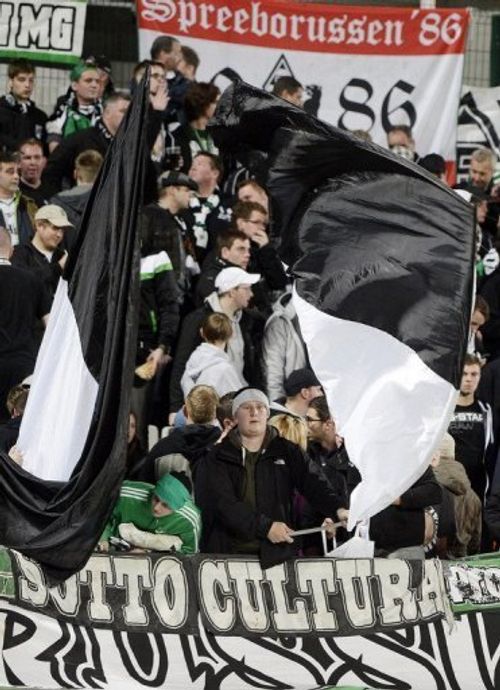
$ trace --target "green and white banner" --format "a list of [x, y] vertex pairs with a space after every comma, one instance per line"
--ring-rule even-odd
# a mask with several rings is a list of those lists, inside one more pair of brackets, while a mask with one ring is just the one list
[[86, 14], [87, 0], [15, 0], [0, 1], [0, 59], [6, 58], [10, 59], [24, 57], [36, 61], [50, 62], [56, 64], [70, 64], [75, 62], [81, 57]]
[[457, 562], [444, 562], [444, 572], [448, 594], [453, 611], [457, 614], [474, 612], [489, 609], [500, 609], [500, 554], [487, 554]]

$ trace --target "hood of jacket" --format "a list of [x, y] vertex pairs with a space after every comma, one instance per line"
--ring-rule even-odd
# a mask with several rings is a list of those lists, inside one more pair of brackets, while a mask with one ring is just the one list
[[208, 343], [203, 343], [194, 350], [185, 367], [185, 375], [189, 376], [195, 384], [200, 375], [209, 368], [222, 364], [228, 363], [229, 359], [227, 355], [224, 351], [217, 347]]
[[89, 198], [92, 185], [80, 185], [67, 190], [64, 190], [58, 194], [54, 200], [54, 203], [60, 202], [74, 210], [80, 215], [82, 214]]
[[[222, 309], [217, 291], [214, 291], [206, 298], [205, 302], [211, 307], [214, 312], [224, 313], [223, 309]], [[242, 310], [237, 310], [231, 319], [235, 322], [240, 322], [242, 315]]]
[[269, 318], [271, 319], [273, 318], [280, 317], [284, 318], [289, 321], [291, 321], [297, 316], [295, 308], [293, 304], [292, 296], [290, 292], [287, 292], [280, 296], [280, 297], [273, 305], [273, 312]]
[[190, 463], [196, 462], [200, 456], [206, 453], [209, 446], [213, 445], [218, 439], [221, 433], [221, 429], [217, 426], [206, 424], [188, 424], [185, 427], [173, 430], [167, 438], [173, 447], [175, 443], [175, 451], [185, 456]]
[[436, 479], [440, 484], [448, 489], [455, 495], [464, 495], [471, 487], [470, 481], [466, 473], [464, 466], [459, 462], [450, 458], [441, 458], [439, 464], [433, 469]]

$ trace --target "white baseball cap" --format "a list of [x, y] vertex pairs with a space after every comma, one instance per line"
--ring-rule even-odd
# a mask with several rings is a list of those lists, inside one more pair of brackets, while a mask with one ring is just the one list
[[244, 270], [238, 267], [230, 267], [222, 269], [215, 279], [215, 287], [220, 294], [242, 285], [251, 285], [257, 283], [261, 278], [261, 274], [253, 273], [248, 273]]

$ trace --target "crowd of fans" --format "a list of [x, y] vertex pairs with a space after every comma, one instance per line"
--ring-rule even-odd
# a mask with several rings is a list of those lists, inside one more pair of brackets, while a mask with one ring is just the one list
[[[329, 537], [345, 540], [350, 495], [361, 479], [336, 428], [335, 416], [310, 365], [291, 296], [291, 282], [268, 235], [269, 200], [265, 189], [241, 166], [218, 149], [207, 128], [220, 95], [216, 85], [195, 81], [199, 60], [194, 50], [165, 35], [152, 43], [151, 58], [136, 65], [127, 92], [114, 89], [110, 63], [102, 56], [80, 61], [71, 71], [68, 88], [48, 116], [31, 101], [36, 69], [24, 58], [8, 64], [8, 93], [0, 99], [0, 388], [0, 447], [7, 452], [14, 446], [29, 392], [29, 381], [59, 279], [74, 246], [85, 206], [107, 149], [117, 131], [135, 89], [146, 68], [150, 68], [148, 140], [151, 155], [141, 219], [141, 288], [137, 353], [128, 443], [127, 474], [119, 498], [99, 543], [99, 550], [127, 548], [257, 554], [266, 567], [296, 554], [321, 555], [323, 546], [317, 533], [294, 539], [294, 531], [324, 525]], [[468, 189], [475, 211], [477, 292], [459, 398], [445, 438], [425, 473], [412, 487], [369, 522], [377, 556], [423, 558], [428, 554], [452, 558], [497, 548], [500, 537], [500, 484], [497, 466], [500, 431], [500, 275], [497, 235], [500, 205], [494, 178], [497, 161], [490, 150], [480, 149], [472, 154]], [[419, 157], [411, 130], [403, 124], [388, 131], [388, 147], [446, 181], [445, 161], [434, 151]], [[272, 92], [301, 108], [304, 90], [292, 76], [276, 80]], [[163, 438], [151, 445], [147, 428], [162, 428]], [[368, 132], [354, 132], [354, 136], [370, 139]]]

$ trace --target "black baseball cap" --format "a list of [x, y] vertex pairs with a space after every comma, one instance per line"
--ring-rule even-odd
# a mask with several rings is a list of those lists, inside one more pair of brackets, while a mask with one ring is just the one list
[[158, 177], [158, 187], [161, 189], [170, 186], [184, 186], [198, 193], [198, 184], [194, 180], [184, 173], [177, 171], [167, 171]]
[[314, 386], [321, 386], [321, 384], [314, 373], [311, 368], [302, 368], [294, 371], [285, 379], [284, 386], [285, 394], [290, 397], [297, 395], [303, 388], [308, 388]]

